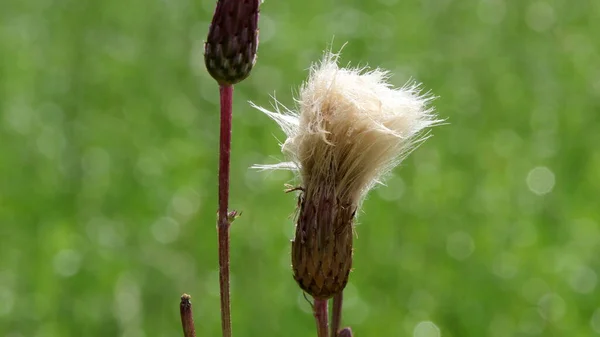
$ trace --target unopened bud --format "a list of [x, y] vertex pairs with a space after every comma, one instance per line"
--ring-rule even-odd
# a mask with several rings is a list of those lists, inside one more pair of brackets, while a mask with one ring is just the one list
[[259, 6], [260, 0], [217, 0], [217, 6], [209, 30], [204, 53], [206, 67], [211, 76], [221, 85], [230, 85], [238, 83], [248, 77], [255, 62], [258, 45], [258, 28]]
[[352, 330], [348, 327], [349, 328], [345, 328], [338, 333], [338, 337], [352, 337]]

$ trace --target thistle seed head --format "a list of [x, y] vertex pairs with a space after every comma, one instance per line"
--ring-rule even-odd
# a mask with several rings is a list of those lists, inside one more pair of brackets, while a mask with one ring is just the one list
[[221, 85], [233, 85], [248, 77], [255, 62], [258, 45], [258, 21], [260, 0], [218, 0], [215, 12], [209, 30], [204, 52], [205, 64], [210, 75]]
[[308, 80], [301, 87], [297, 111], [287, 110], [273, 112], [257, 107], [278, 123], [288, 137], [282, 146], [282, 152], [292, 161], [284, 163], [256, 167], [266, 169], [292, 169], [298, 171], [301, 182], [301, 189], [295, 237], [292, 243], [292, 262], [294, 277], [302, 289], [319, 299], [329, 298], [345, 288], [352, 263], [353, 224], [356, 212], [368, 191], [376, 184], [418, 144], [426, 138], [422, 136], [425, 129], [438, 123], [432, 109], [428, 107], [430, 96], [420, 94], [419, 86], [415, 83], [410, 83], [401, 88], [393, 88], [387, 81], [389, 74], [379, 69], [369, 71], [353, 68], [340, 68], [337, 64], [338, 55], [327, 52], [322, 61], [311, 68]]

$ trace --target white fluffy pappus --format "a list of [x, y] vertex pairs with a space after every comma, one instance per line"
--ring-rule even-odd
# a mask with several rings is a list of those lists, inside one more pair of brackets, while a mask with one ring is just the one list
[[338, 55], [327, 51], [322, 61], [311, 67], [308, 80], [302, 85], [297, 102], [297, 112], [286, 108], [282, 110], [276, 101], [275, 112], [252, 105], [277, 122], [288, 137], [282, 145], [282, 151], [290, 161], [273, 165], [255, 165], [261, 169], [289, 169], [298, 171], [301, 179], [301, 186], [307, 199], [320, 200], [319, 194], [332, 194], [344, 204], [358, 206], [368, 191], [377, 183], [413, 149], [427, 137], [425, 130], [439, 122], [429, 104], [433, 97], [427, 94], [422, 95], [418, 84], [412, 81], [400, 88], [395, 88], [388, 82], [389, 72], [380, 69], [370, 70], [355, 68], [339, 68]]

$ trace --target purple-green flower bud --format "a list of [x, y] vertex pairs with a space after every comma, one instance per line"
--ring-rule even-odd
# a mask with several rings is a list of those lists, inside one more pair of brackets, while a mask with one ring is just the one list
[[338, 333], [338, 337], [351, 337], [353, 336], [352, 331], [348, 326], [347, 328], [345, 328]]
[[259, 6], [260, 0], [218, 0], [205, 45], [205, 64], [210, 75], [221, 85], [233, 85], [247, 78], [255, 62], [258, 45], [258, 28]]

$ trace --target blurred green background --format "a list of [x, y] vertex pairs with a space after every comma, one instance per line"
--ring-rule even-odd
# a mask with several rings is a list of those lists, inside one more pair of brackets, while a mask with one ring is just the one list
[[[600, 208], [597, 196], [600, 189], [600, 1], [588, 0], [511, 1], [507, 0], [315, 0], [287, 1], [267, 0], [262, 6], [259, 58], [251, 77], [235, 88], [231, 206], [244, 212], [232, 228], [233, 326], [235, 336], [316, 336], [310, 309], [291, 276], [289, 251], [296, 197], [282, 193], [284, 183], [294, 183], [291, 172], [264, 173], [248, 169], [254, 163], [275, 163], [280, 157], [278, 142], [285, 136], [269, 119], [249, 107], [248, 100], [267, 107], [272, 94], [289, 107], [310, 66], [331, 43], [337, 50], [347, 41], [341, 64], [380, 66], [392, 70], [396, 86], [414, 77], [439, 97], [434, 106], [449, 123], [433, 130], [434, 136], [412, 154], [383, 186], [371, 193], [360, 214], [354, 268], [346, 293], [344, 324], [352, 326], [356, 336], [462, 337], [467, 336], [600, 336]], [[178, 310], [179, 294], [189, 292], [193, 299], [198, 336], [220, 336], [216, 235], [216, 192], [218, 129], [218, 89], [204, 69], [202, 50], [215, 0], [0, 0], [0, 335], [9, 337], [98, 336], [182, 336]]]

